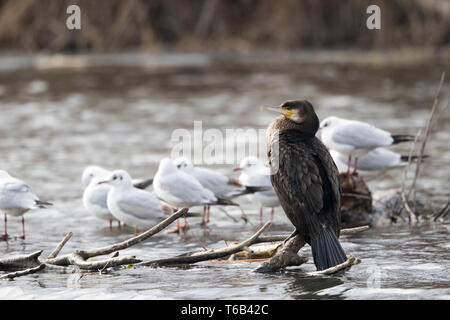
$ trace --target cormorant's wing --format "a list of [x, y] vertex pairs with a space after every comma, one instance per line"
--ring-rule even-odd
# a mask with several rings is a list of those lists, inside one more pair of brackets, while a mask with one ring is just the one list
[[[329, 215], [334, 216], [339, 212], [340, 200], [339, 178], [336, 166], [323, 144], [316, 138], [312, 139], [313, 143], [306, 143], [295, 133], [280, 133], [276, 139], [280, 141], [272, 141], [272, 145], [277, 142], [280, 152], [269, 151], [269, 160], [272, 168], [277, 168], [271, 178], [272, 183], [284, 210], [300, 234], [309, 235], [313, 238], [320, 233], [320, 223], [330, 219], [335, 220], [336, 217], [328, 217]], [[332, 222], [332, 228], [336, 224]]]

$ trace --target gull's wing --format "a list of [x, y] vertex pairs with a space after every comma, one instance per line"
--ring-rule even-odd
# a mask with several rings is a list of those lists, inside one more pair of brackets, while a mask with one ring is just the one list
[[178, 202], [191, 203], [198, 203], [213, 202], [217, 200], [213, 193], [209, 190], [204, 188], [196, 178], [180, 171], [173, 174], [168, 175], [161, 179], [160, 184], [162, 191], [169, 195], [169, 197], [178, 199], [177, 203]]
[[10, 207], [30, 208], [34, 206], [39, 199], [32, 191], [29, 185], [22, 181], [18, 179], [13, 178], [2, 182], [0, 186], [0, 195], [5, 206]]
[[340, 144], [349, 145], [357, 149], [368, 149], [377, 147], [382, 146], [386, 146], [392, 144], [393, 140], [390, 133], [386, 131], [377, 128], [366, 123], [360, 122], [348, 122], [337, 127], [333, 129], [332, 140], [336, 143]]
[[122, 195], [117, 203], [120, 209], [125, 213], [143, 220], [148, 219], [160, 217], [164, 217], [160, 204], [158, 200], [153, 194], [149, 192], [136, 189], [133, 189], [129, 192], [127, 192]]

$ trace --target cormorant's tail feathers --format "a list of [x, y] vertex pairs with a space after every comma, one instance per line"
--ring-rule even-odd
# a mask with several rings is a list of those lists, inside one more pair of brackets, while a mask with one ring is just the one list
[[347, 257], [343, 249], [333, 231], [327, 229], [323, 229], [320, 234], [318, 238], [310, 241], [310, 244], [312, 249], [313, 259], [316, 266], [317, 270], [324, 270], [342, 263], [346, 261]]

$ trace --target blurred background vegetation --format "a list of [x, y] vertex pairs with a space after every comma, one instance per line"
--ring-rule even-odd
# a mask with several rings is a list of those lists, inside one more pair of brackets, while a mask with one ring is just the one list
[[[4, 50], [31, 52], [41, 51], [62, 52], [101, 52], [132, 51], [159, 52], [167, 50], [192, 51], [207, 50], [216, 51], [225, 50], [242, 52], [271, 49], [280, 50], [298, 50], [304, 48], [384, 49], [399, 48], [432, 48], [438, 50], [450, 44], [450, 0], [341, 0], [337, 1], [323, 0], [238, 0], [234, 1], [218, 0], [78, 0], [0, 0], [0, 48]], [[81, 9], [81, 30], [71, 31], [66, 28], [67, 6], [77, 4]], [[367, 6], [375, 4], [381, 8], [381, 30], [370, 30], [366, 28]]]

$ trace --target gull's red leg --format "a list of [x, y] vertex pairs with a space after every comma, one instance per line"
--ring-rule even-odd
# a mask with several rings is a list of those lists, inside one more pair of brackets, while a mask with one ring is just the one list
[[4, 217], [4, 233], [3, 237], [6, 241], [8, 239], [7, 228], [7, 216], [5, 212]]
[[260, 213], [259, 214], [260, 222], [262, 225], [263, 217], [263, 209], [264, 208], [260, 207]]
[[22, 236], [19, 238], [25, 239], [25, 227], [24, 218], [22, 215]]
[[348, 158], [348, 162], [347, 175], [350, 174], [351, 160], [351, 155], [349, 155]]
[[357, 163], [358, 157], [355, 157], [354, 164], [354, 168], [352, 173], [353, 175], [356, 174], [357, 168]]
[[206, 204], [204, 207], [203, 205], [202, 220], [201, 224], [202, 226], [206, 224], [206, 218], [205, 220], [207, 207]]
[[274, 208], [272, 208], [271, 213], [271, 220], [269, 221], [273, 222], [274, 212]]

